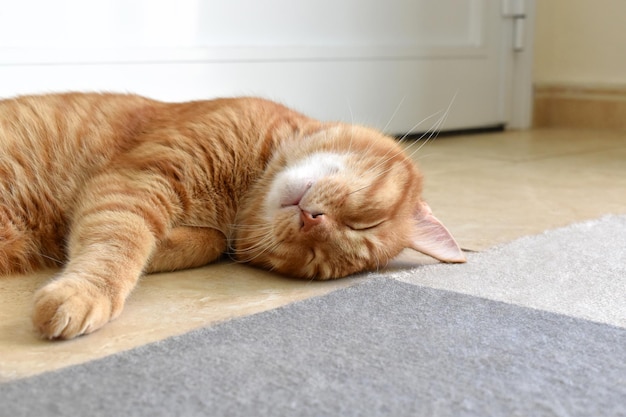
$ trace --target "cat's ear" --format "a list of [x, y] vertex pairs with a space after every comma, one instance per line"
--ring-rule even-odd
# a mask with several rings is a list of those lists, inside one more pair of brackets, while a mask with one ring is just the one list
[[421, 202], [414, 215], [415, 227], [413, 235], [411, 237], [411, 248], [444, 262], [449, 262], [460, 263], [467, 262], [465, 256], [457, 243], [445, 226], [433, 215], [431, 209], [425, 202]]

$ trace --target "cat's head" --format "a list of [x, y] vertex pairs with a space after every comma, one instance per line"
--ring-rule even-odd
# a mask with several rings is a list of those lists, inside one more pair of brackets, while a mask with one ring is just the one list
[[322, 279], [339, 278], [359, 271], [376, 269], [383, 266], [405, 248], [412, 248], [447, 262], [465, 262], [464, 255], [448, 231], [432, 214], [428, 206], [421, 199], [422, 179], [419, 171], [394, 140], [372, 129], [351, 125], [338, 124], [327, 127], [299, 141], [287, 141], [279, 146], [268, 166], [264, 176], [251, 191], [239, 213], [233, 245], [237, 259], [292, 276]]

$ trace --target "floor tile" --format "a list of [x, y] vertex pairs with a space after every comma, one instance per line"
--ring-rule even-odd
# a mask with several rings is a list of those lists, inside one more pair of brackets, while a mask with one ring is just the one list
[[353, 278], [324, 282], [289, 279], [245, 266], [224, 262], [193, 270], [145, 276], [131, 296], [121, 316], [93, 334], [68, 341], [48, 341], [39, 339], [32, 328], [30, 317], [33, 291], [57, 272], [52, 270], [26, 276], [0, 277], [0, 381], [18, 378], [98, 358], [214, 323], [275, 308], [298, 300], [326, 294], [333, 290], [358, 283], [359, 278]]
[[[449, 160], [443, 152], [430, 160], [424, 159], [420, 161], [425, 177], [424, 197], [435, 213], [449, 227], [463, 248], [481, 250], [519, 237], [610, 213], [626, 213], [626, 133], [607, 132], [607, 138], [600, 136], [598, 148], [586, 149], [584, 136], [573, 138], [565, 131], [562, 136], [555, 136], [555, 132], [547, 131], [547, 142], [567, 136], [568, 142], [560, 140], [561, 146], [568, 148], [561, 152], [551, 144], [544, 145], [549, 151], [538, 148], [531, 152], [533, 156], [517, 154], [517, 160], [504, 162], [511, 145], [503, 143], [503, 149], [491, 151], [492, 157], [483, 160], [471, 155], [465, 162], [457, 161], [458, 154], [450, 152]], [[431, 165], [437, 163], [436, 158], [442, 161], [441, 166], [452, 163], [453, 167], [441, 170], [431, 169]], [[431, 147], [436, 149], [450, 147], [445, 138]], [[537, 132], [532, 139], [540, 144], [545, 132]], [[466, 147], [475, 140], [470, 137], [462, 147]], [[494, 139], [510, 135], [493, 135]]]

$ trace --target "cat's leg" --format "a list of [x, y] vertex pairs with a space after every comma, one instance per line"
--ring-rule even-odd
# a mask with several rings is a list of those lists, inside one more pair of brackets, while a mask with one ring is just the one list
[[116, 172], [104, 173], [92, 179], [85, 187], [74, 212], [67, 245], [69, 261], [60, 275], [36, 292], [33, 319], [34, 325], [44, 337], [65, 339], [92, 332], [120, 314], [127, 297], [135, 286], [158, 242], [166, 236], [173, 221], [181, 209], [179, 197], [163, 176], [147, 172]]
[[171, 271], [202, 266], [207, 264], [219, 258], [226, 251], [227, 243], [225, 236], [220, 231], [211, 228], [182, 226], [171, 229], [166, 237], [158, 245], [146, 269], [146, 272], [156, 272]]

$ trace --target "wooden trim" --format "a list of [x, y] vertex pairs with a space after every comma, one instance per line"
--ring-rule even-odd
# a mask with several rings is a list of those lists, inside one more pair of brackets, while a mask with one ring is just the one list
[[612, 129], [626, 129], [626, 86], [614, 85], [601, 86], [597, 85], [584, 85], [550, 84], [550, 85], [534, 85], [534, 104], [533, 127], [591, 128]]

